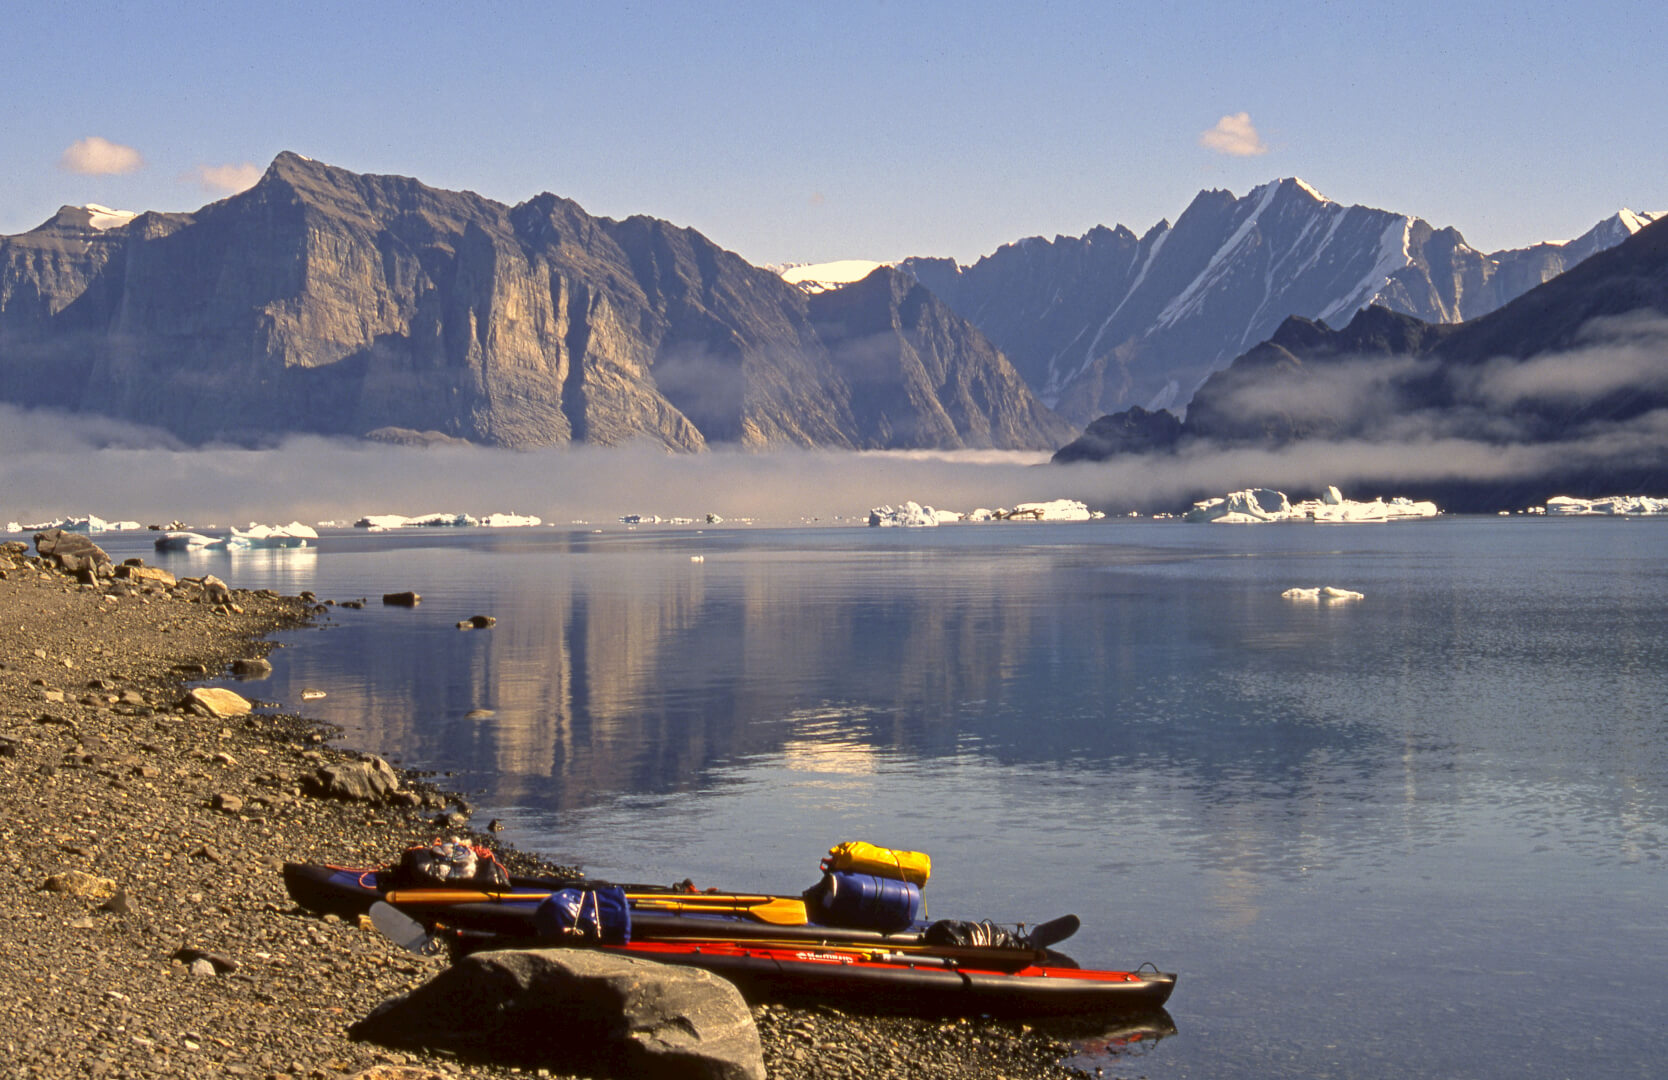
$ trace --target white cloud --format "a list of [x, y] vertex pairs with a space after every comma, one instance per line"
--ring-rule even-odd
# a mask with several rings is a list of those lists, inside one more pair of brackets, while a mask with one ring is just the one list
[[1232, 156], [1253, 156], [1268, 153], [1268, 147], [1252, 123], [1248, 111], [1222, 116], [1214, 126], [1199, 135], [1199, 144], [1209, 149]]
[[263, 172], [255, 164], [245, 163], [214, 165], [201, 165], [183, 177], [184, 181], [197, 184], [208, 192], [220, 194], [234, 194], [252, 187], [260, 178]]
[[143, 158], [137, 149], [114, 143], [97, 135], [78, 140], [62, 153], [59, 164], [61, 168], [71, 172], [88, 175], [106, 175], [131, 173], [145, 166]]

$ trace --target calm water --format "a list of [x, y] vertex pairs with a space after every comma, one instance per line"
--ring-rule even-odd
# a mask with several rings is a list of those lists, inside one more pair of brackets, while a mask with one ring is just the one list
[[[176, 567], [341, 599], [412, 588], [425, 596], [417, 610], [340, 611], [326, 628], [288, 634], [258, 695], [300, 710], [303, 686], [328, 691], [304, 711], [347, 728], [346, 740], [420, 767], [445, 769], [517, 843], [610, 877], [793, 892], [811, 884], [826, 846], [854, 838], [931, 853], [933, 914], [1035, 921], [1074, 910], [1085, 927], [1065, 948], [1086, 965], [1127, 967], [1149, 960], [1182, 976], [1169, 1010], [1178, 1032], [1123, 1058], [1089, 1045], [1080, 1063], [1147, 1077], [1660, 1077], [1668, 1056], [1663, 965], [1668, 955], [1668, 521], [1487, 519], [1369, 527], [1227, 527], [1138, 522], [936, 529], [541, 531], [326, 537], [319, 552], [178, 558]], [[1362, 603], [1319, 605], [1282, 600], [1284, 588], [1326, 584], [1364, 592]], [[477, 612], [498, 616], [494, 630], [458, 632], [452, 624]]]

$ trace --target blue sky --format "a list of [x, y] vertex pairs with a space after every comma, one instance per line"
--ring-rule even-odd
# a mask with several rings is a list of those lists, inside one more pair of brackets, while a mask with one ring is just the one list
[[1273, 177], [1299, 175], [1336, 200], [1418, 214], [1487, 250], [1572, 237], [1618, 209], [1668, 210], [1668, 140], [1661, 135], [1668, 88], [1668, 5], [1658, 3], [1268, 3], [425, 4], [34, 4], [0, 0], [0, 234], [32, 229], [66, 202], [187, 211], [223, 195], [287, 149], [358, 171], [396, 173], [514, 203], [549, 189], [608, 217], [646, 213], [693, 227], [757, 263], [947, 254], [968, 261], [1022, 235], [1079, 234], [1097, 224], [1124, 223], [1139, 232], [1179, 213], [1201, 187], [1245, 191]]

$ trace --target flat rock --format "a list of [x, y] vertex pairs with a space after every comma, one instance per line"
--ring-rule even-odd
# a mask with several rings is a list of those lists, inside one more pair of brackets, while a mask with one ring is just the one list
[[527, 1068], [585, 1072], [624, 1077], [673, 1077], [691, 1080], [765, 1080], [762, 1049], [751, 1012], [734, 985], [710, 972], [588, 950], [545, 949], [486, 952], [466, 957], [411, 994], [383, 1005], [351, 1029], [353, 1037], [390, 1046], [436, 1049]]
[[119, 886], [115, 881], [77, 870], [71, 870], [48, 877], [42, 886], [46, 891], [64, 894], [83, 899], [107, 901], [116, 895]]
[[191, 690], [188, 695], [190, 701], [209, 711], [211, 715], [223, 718], [244, 715], [251, 711], [252, 705], [248, 700], [232, 691], [223, 688], [199, 687]]

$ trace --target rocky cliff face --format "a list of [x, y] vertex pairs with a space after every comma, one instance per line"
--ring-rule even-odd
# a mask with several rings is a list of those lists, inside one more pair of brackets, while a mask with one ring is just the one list
[[[278, 156], [255, 188], [187, 215], [147, 214], [99, 229], [87, 211], [72, 207], [31, 233], [0, 239], [0, 400], [92, 411], [160, 426], [190, 441], [247, 440], [293, 432], [359, 436], [385, 429], [506, 446], [542, 446], [577, 440], [609, 446], [643, 438], [685, 451], [717, 442], [756, 446], [1052, 448], [1071, 434], [1026, 388], [982, 334], [940, 305], [929, 319], [902, 312], [894, 289], [847, 299], [853, 318], [817, 319], [803, 293], [688, 229], [640, 216], [622, 222], [592, 217], [572, 202], [546, 193], [515, 207], [399, 177], [359, 175], [288, 153]], [[897, 381], [905, 399], [876, 404], [885, 392], [853, 355], [875, 348], [908, 358], [925, 376]]]
[[1295, 315], [1339, 325], [1374, 303], [1436, 324], [1475, 319], [1648, 225], [1655, 215], [1620, 214], [1567, 244], [1483, 254], [1469, 247], [1456, 229], [1437, 229], [1415, 217], [1330, 201], [1300, 180], [1286, 179], [1262, 186], [1240, 199], [1225, 191], [1202, 191], [1173, 225], [1163, 221], [1139, 238], [1127, 228], [1097, 228], [1079, 238], [1025, 239], [965, 267], [943, 259], [912, 259], [900, 264], [991, 337], [1042, 399], [1077, 424], [1132, 405], [1181, 411], [1204, 380]]

